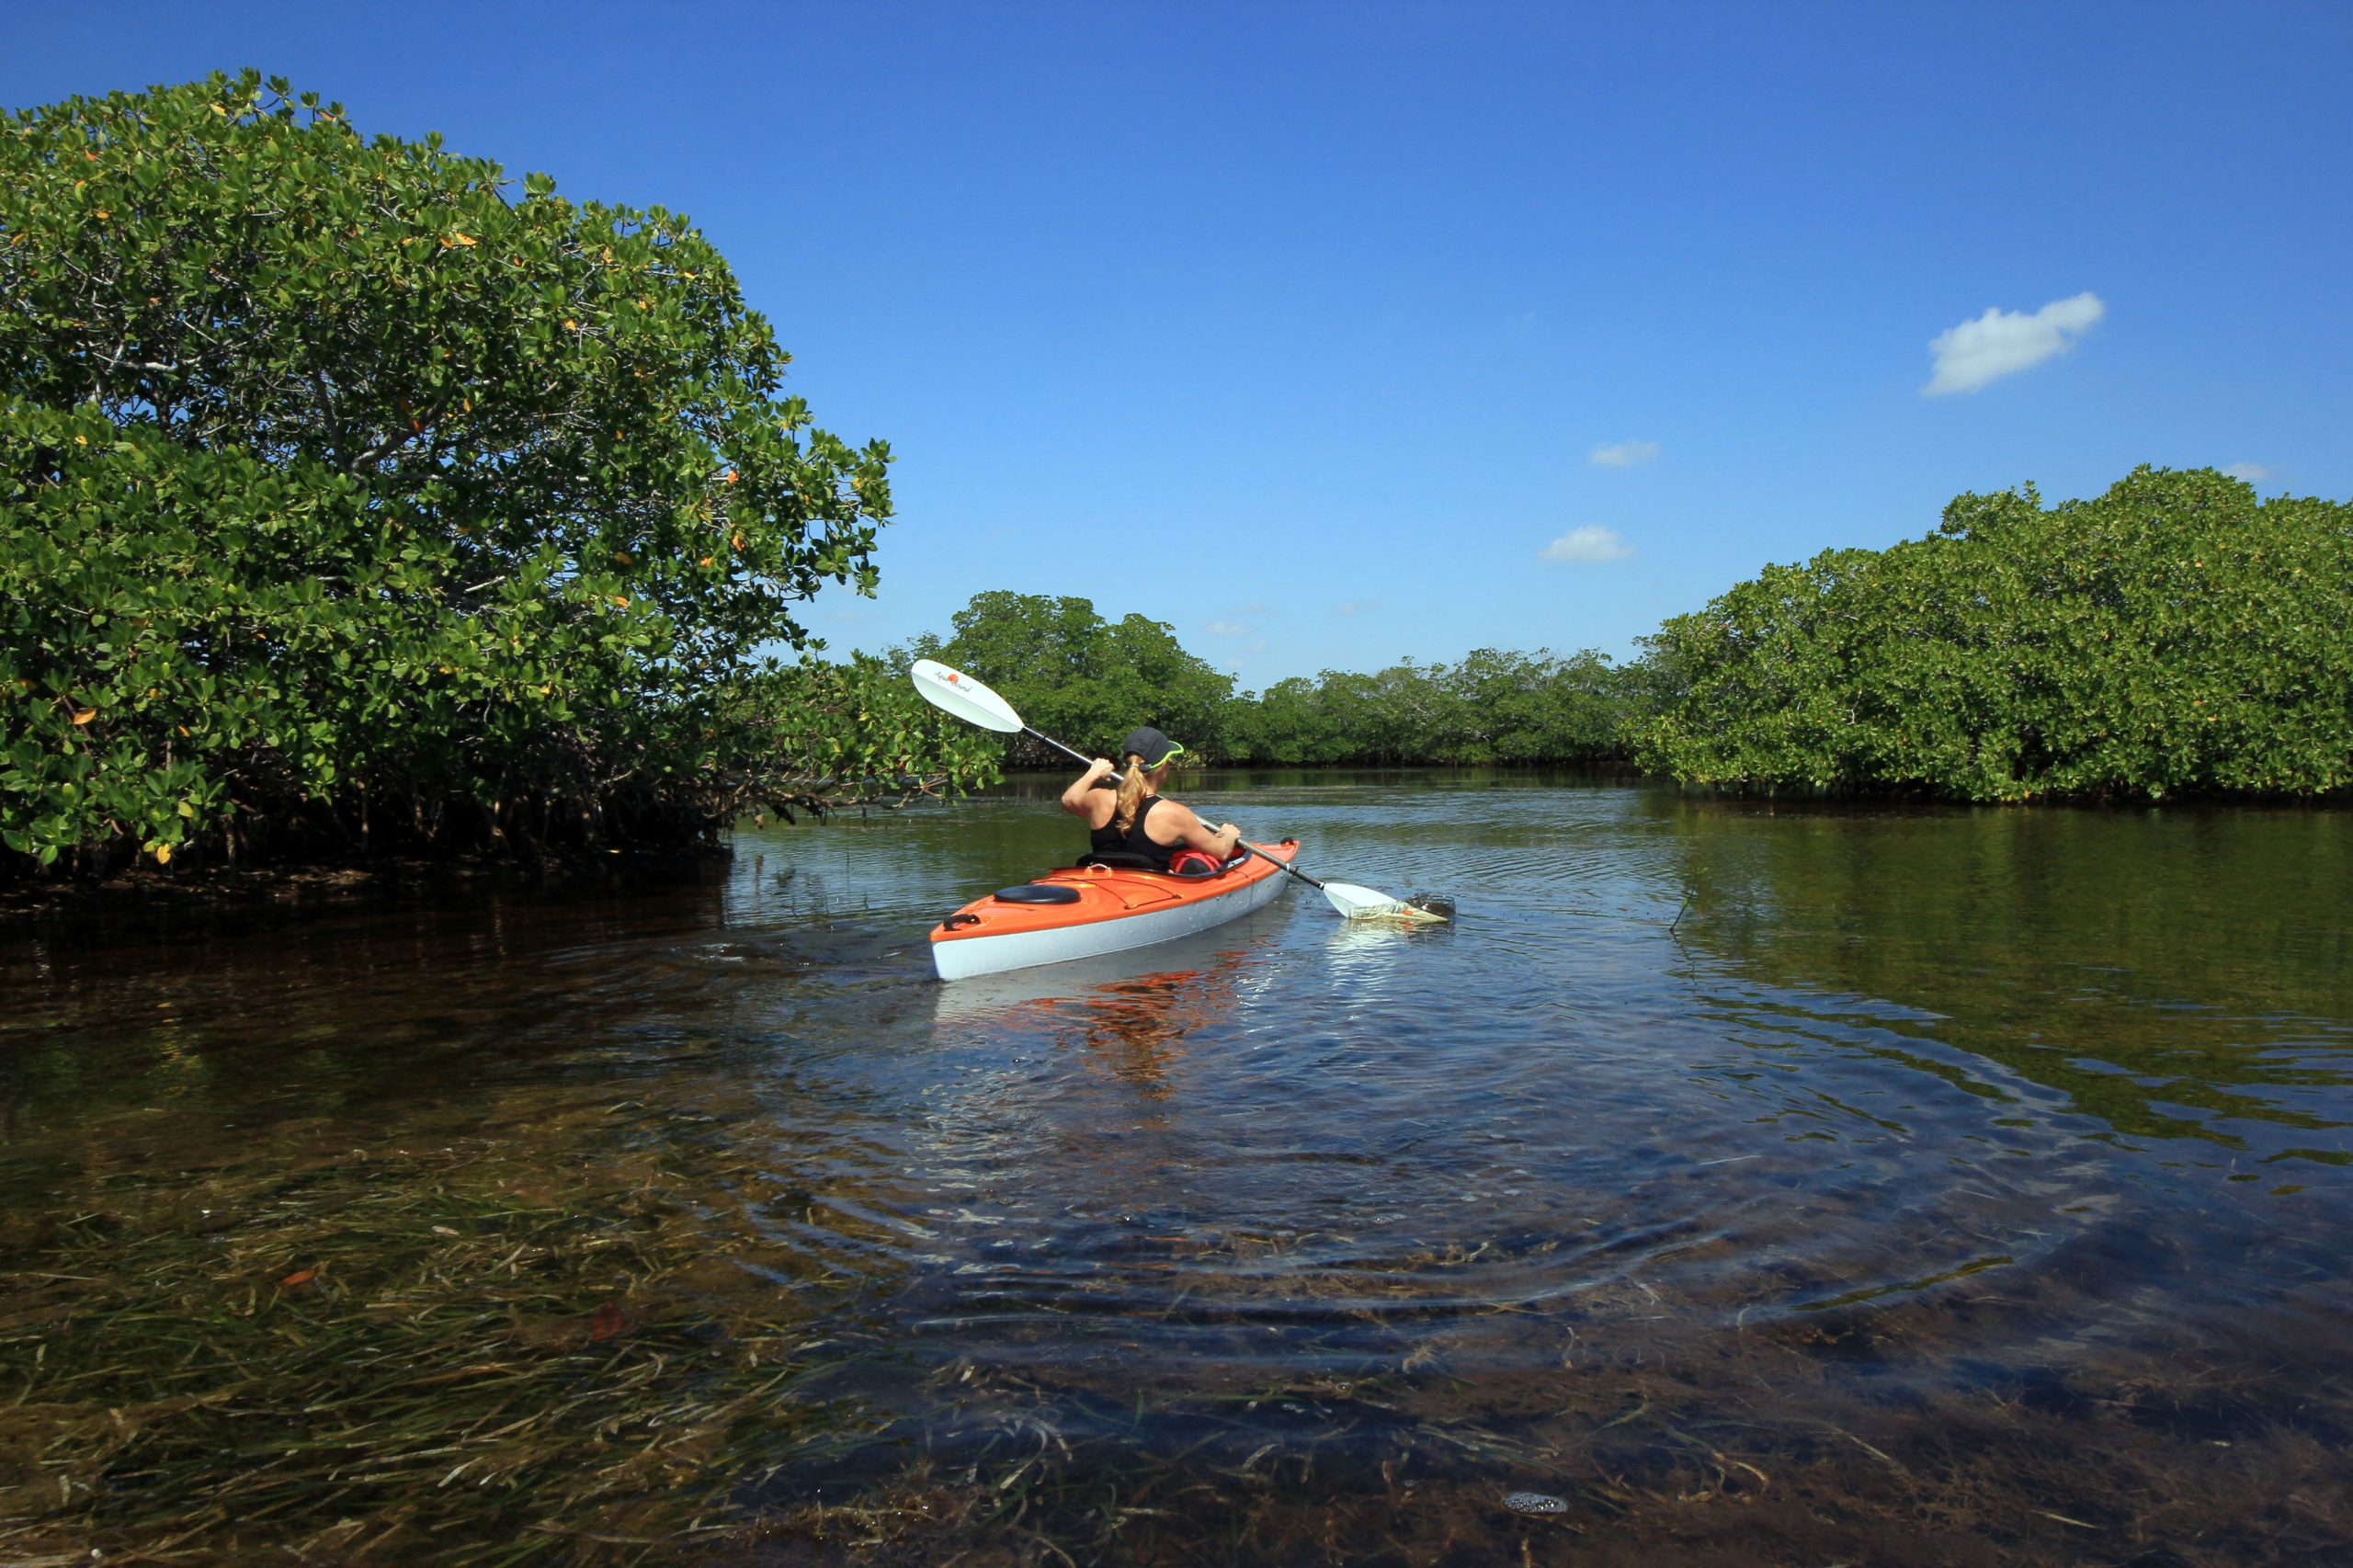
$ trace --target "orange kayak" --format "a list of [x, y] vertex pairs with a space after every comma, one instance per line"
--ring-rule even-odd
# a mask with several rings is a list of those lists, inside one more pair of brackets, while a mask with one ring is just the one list
[[[1214, 876], [1198, 877], [1094, 866], [1060, 869], [968, 903], [930, 931], [931, 951], [939, 978], [953, 980], [1120, 951], [1193, 934], [1263, 907], [1279, 895], [1288, 879], [1270, 860], [1249, 857], [1232, 861]], [[1265, 854], [1287, 865], [1299, 851], [1298, 840], [1255, 846]]]

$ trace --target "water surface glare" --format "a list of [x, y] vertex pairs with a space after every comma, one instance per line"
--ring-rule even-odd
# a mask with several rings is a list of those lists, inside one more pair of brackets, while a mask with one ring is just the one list
[[377, 900], [131, 932], [62, 926], [0, 937], [0, 1260], [14, 1278], [0, 1359], [23, 1395], [0, 1426], [0, 1559], [57, 1551], [304, 1551], [326, 1560], [938, 1561], [969, 1549], [992, 1561], [2254, 1562], [2341, 1560], [2352, 1547], [2353, 1344], [2342, 1243], [2353, 1220], [2353, 817], [2315, 812], [1855, 811], [1692, 801], [1654, 788], [1469, 774], [1220, 776], [1194, 790], [1257, 836], [1298, 835], [1314, 873], [1457, 901], [1449, 928], [1348, 927], [1305, 889], [1217, 932], [1113, 959], [943, 985], [930, 978], [924, 932], [963, 899], [1069, 858], [1073, 835], [1041, 784], [940, 809], [740, 833], [731, 865], [659, 884]]

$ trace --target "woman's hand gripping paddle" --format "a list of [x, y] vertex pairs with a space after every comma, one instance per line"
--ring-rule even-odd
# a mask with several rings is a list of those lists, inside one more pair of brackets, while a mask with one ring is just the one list
[[[1007, 733], [1022, 733], [1087, 765], [1092, 758], [1028, 726], [1011, 705], [987, 686], [935, 660], [920, 659], [911, 667], [911, 678], [918, 694], [941, 710], [979, 727]], [[1417, 923], [1443, 923], [1447, 915], [1358, 885], [1321, 881], [1244, 842], [1237, 846], [1318, 890], [1336, 910], [1348, 919], [1392, 919]]]

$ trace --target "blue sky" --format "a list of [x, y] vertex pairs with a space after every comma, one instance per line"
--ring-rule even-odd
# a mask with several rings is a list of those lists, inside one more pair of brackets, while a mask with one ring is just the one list
[[796, 358], [793, 388], [838, 435], [892, 441], [898, 518], [884, 534], [879, 601], [828, 589], [811, 619], [838, 651], [937, 630], [977, 589], [1071, 594], [1173, 623], [1184, 643], [1256, 687], [1287, 675], [1456, 657], [1473, 647], [1631, 650], [1633, 640], [1768, 562], [1923, 533], [1955, 493], [2036, 482], [2048, 498], [2097, 493], [2137, 464], [2245, 466], [2265, 494], [2353, 492], [2353, 6], [1278, 5], [73, 6], [0, 0], [0, 104], [14, 108], [252, 64], [346, 102], [363, 133], [441, 131], [454, 149], [552, 174], [565, 193], [688, 212], [716, 242]]

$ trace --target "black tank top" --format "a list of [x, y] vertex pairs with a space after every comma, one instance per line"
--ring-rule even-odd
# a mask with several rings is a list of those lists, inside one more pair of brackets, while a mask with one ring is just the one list
[[1123, 835], [1115, 817], [1101, 827], [1090, 830], [1090, 851], [1096, 853], [1123, 853], [1142, 856], [1154, 869], [1165, 869], [1173, 857], [1183, 846], [1164, 846], [1151, 840], [1145, 833], [1145, 824], [1153, 808], [1159, 803], [1159, 796], [1147, 796], [1142, 801], [1131, 826]]

